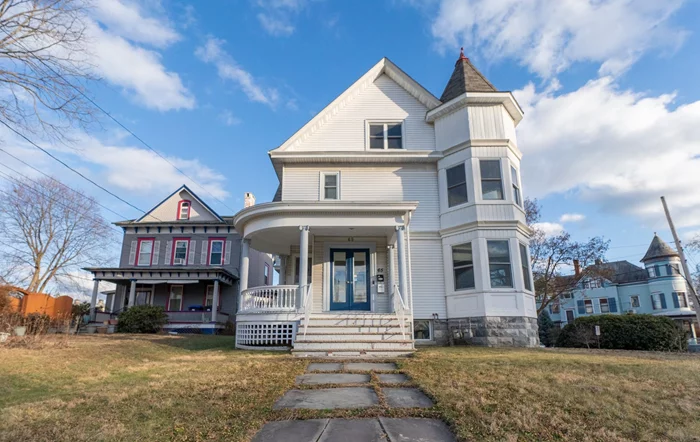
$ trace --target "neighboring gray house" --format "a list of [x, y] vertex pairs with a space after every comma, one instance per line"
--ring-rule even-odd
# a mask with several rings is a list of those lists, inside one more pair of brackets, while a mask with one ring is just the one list
[[[117, 286], [114, 294], [107, 294], [106, 312], [114, 315], [131, 306], [146, 304], [164, 306], [169, 317], [168, 329], [199, 329], [203, 332], [211, 332], [224, 327], [227, 321], [235, 321], [237, 303], [241, 238], [234, 228], [232, 216], [220, 216], [184, 184], [140, 219], [114, 223], [125, 231], [119, 266], [104, 268], [86, 268], [95, 278], [95, 290], [92, 301], [93, 308], [96, 301], [97, 285], [100, 281], [112, 282]], [[271, 285], [273, 272], [271, 255], [250, 250], [248, 280], [257, 286]], [[255, 200], [251, 193], [246, 193], [246, 207], [252, 206]]]

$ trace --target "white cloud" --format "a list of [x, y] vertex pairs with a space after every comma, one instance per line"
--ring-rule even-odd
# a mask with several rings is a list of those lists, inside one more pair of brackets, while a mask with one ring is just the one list
[[232, 126], [240, 124], [242, 122], [239, 118], [235, 117], [231, 111], [229, 110], [223, 110], [219, 115], [219, 119], [224, 125], [228, 126]]
[[534, 228], [544, 233], [545, 236], [554, 236], [560, 234], [564, 232], [564, 227], [562, 224], [549, 222], [541, 222], [533, 224]]
[[663, 223], [663, 212], [659, 197], [665, 195], [678, 227], [700, 224], [700, 127], [700, 101], [672, 108], [674, 94], [650, 96], [618, 88], [610, 76], [590, 81], [578, 90], [557, 96], [549, 92], [537, 92], [532, 84], [515, 93], [527, 116], [518, 127], [518, 142], [524, 152], [523, 171], [525, 190], [534, 197], [573, 191], [582, 199], [596, 204], [605, 211], [636, 215], [653, 224]]
[[560, 223], [566, 223], [579, 222], [584, 220], [585, 219], [585, 215], [577, 213], [567, 213], [562, 215], [559, 219]]
[[180, 40], [181, 36], [173, 29], [171, 25], [161, 18], [147, 17], [142, 9], [136, 3], [117, 0], [99, 0], [94, 3], [92, 12], [95, 18], [104, 24], [114, 33], [137, 43], [144, 43], [159, 47], [165, 47]]
[[502, 58], [514, 58], [542, 77], [551, 77], [564, 70], [573, 63], [583, 61], [601, 63], [601, 74], [619, 73], [630, 66], [642, 53], [651, 48], [677, 47], [686, 36], [685, 32], [668, 26], [665, 22], [682, 4], [685, 0], [561, 0], [557, 1], [545, 0], [440, 0], [431, 28], [439, 49], [467, 47], [470, 52], [475, 46], [487, 59]]
[[257, 15], [258, 20], [265, 31], [274, 36], [289, 36], [293, 34], [295, 30], [293, 20], [297, 14], [307, 6], [308, 0], [257, 0], [256, 5], [262, 10]]
[[195, 52], [196, 56], [206, 63], [210, 63], [216, 66], [219, 75], [222, 79], [234, 81], [242, 90], [251, 101], [262, 103], [274, 108], [277, 104], [279, 100], [279, 92], [274, 88], [266, 88], [260, 85], [253, 75], [239, 66], [231, 56], [222, 49], [222, 45], [225, 44], [225, 40], [209, 37], [203, 46], [198, 47]]
[[270, 34], [276, 36], [289, 36], [294, 32], [295, 28], [289, 23], [279, 18], [263, 13], [259, 13], [257, 16], [260, 23], [263, 28]]

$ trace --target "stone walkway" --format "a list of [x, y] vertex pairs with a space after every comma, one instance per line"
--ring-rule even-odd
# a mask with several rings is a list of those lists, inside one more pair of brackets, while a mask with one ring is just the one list
[[[405, 374], [395, 373], [397, 366], [393, 363], [369, 363], [310, 363], [305, 374], [297, 377], [296, 382], [297, 386], [309, 386], [288, 391], [274, 404], [273, 409], [356, 409], [380, 406], [380, 401], [376, 391], [370, 384], [371, 372], [375, 372], [381, 384], [391, 384], [392, 387], [378, 387], [389, 408], [429, 408], [433, 406], [432, 401], [418, 389], [400, 386], [410, 380]], [[454, 437], [446, 425], [440, 420], [419, 418], [394, 418], [380, 417], [367, 419], [315, 419], [271, 422], [265, 425], [254, 437], [253, 442], [322, 442], [336, 441], [443, 442], [455, 441]]]

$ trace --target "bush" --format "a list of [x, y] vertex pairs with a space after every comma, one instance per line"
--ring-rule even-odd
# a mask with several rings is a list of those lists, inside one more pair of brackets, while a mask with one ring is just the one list
[[541, 344], [547, 347], [550, 347], [554, 345], [555, 340], [551, 340], [551, 331], [555, 326], [548, 312], [545, 309], [538, 317], [538, 327], [540, 344]]
[[[640, 350], [647, 351], [687, 351], [687, 341], [685, 333], [673, 320], [666, 317], [641, 314], [633, 315], [600, 315], [578, 318], [561, 330], [556, 342], [558, 347], [598, 347], [598, 341], [601, 348], [606, 349]], [[600, 337], [595, 336], [595, 325], [600, 326]]]
[[161, 330], [164, 325], [168, 322], [168, 318], [163, 308], [159, 306], [142, 305], [132, 307], [118, 315], [117, 332], [122, 333], [156, 333]]

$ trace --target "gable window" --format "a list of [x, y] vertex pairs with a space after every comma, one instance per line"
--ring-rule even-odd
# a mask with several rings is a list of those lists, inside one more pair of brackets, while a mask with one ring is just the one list
[[665, 297], [663, 293], [656, 293], [651, 295], [652, 303], [652, 308], [655, 310], [659, 310], [664, 309], [666, 308], [666, 304]]
[[154, 245], [154, 239], [150, 238], [146, 239], [142, 238], [138, 240], [137, 253], [137, 266], [150, 266], [152, 262], [153, 253]]
[[585, 312], [586, 314], [590, 314], [594, 313], [592, 300], [584, 300]]
[[339, 200], [339, 172], [334, 172], [332, 173], [322, 173], [321, 177], [323, 189], [322, 190], [322, 199], [327, 200]]
[[599, 301], [600, 312], [603, 313], [609, 313], [610, 311], [610, 305], [609, 307], [608, 299], [604, 298], [600, 298]]
[[600, 280], [596, 279], [590, 279], [583, 282], [583, 288], [586, 289], [595, 289], [600, 288], [602, 287], [602, 283]]
[[474, 266], [473, 261], [472, 246], [471, 242], [466, 244], [458, 245], [452, 247], [452, 254], [454, 281], [455, 290], [474, 289], [475, 287]]
[[181, 285], [173, 285], [170, 289], [170, 293], [168, 301], [168, 305], [167, 310], [174, 311], [178, 311], [182, 310], [183, 306], [183, 291], [184, 287]]
[[463, 163], [456, 166], [446, 169], [448, 204], [448, 207], [451, 207], [468, 202], [465, 166]]
[[503, 192], [500, 160], [481, 160], [480, 163], [482, 193], [483, 200], [503, 200]]
[[186, 265], [187, 261], [190, 239], [188, 238], [181, 239], [175, 238], [174, 241], [173, 254], [172, 261], [172, 265]]
[[270, 285], [270, 268], [269, 264], [265, 263], [264, 266], [264, 285]]
[[224, 239], [209, 239], [209, 265], [223, 265], [224, 249]]
[[517, 170], [511, 166], [511, 174], [513, 191], [513, 195], [514, 201], [517, 205], [522, 207], [521, 198], [520, 185], [519, 183]]
[[640, 300], [638, 295], [632, 295], [630, 299], [630, 303], [632, 308], [639, 308], [640, 306]]
[[533, 290], [532, 289], [532, 283], [530, 275], [529, 266], [527, 247], [523, 244], [519, 244], [520, 257], [521, 261], [521, 266], [524, 283], [524, 288], [529, 291]]
[[687, 308], [688, 304], [685, 292], [673, 292], [674, 301], [676, 309], [677, 308]]
[[509, 245], [508, 241], [502, 241], [487, 241], [488, 256], [489, 262], [490, 282], [491, 288], [513, 287]]
[[390, 123], [380, 123], [369, 123], [368, 127], [369, 135], [369, 149], [403, 149], [402, 130], [402, 123], [398, 122]]
[[190, 218], [190, 214], [191, 202], [187, 200], [183, 200], [179, 202], [178, 207], [178, 220], [187, 220]]

